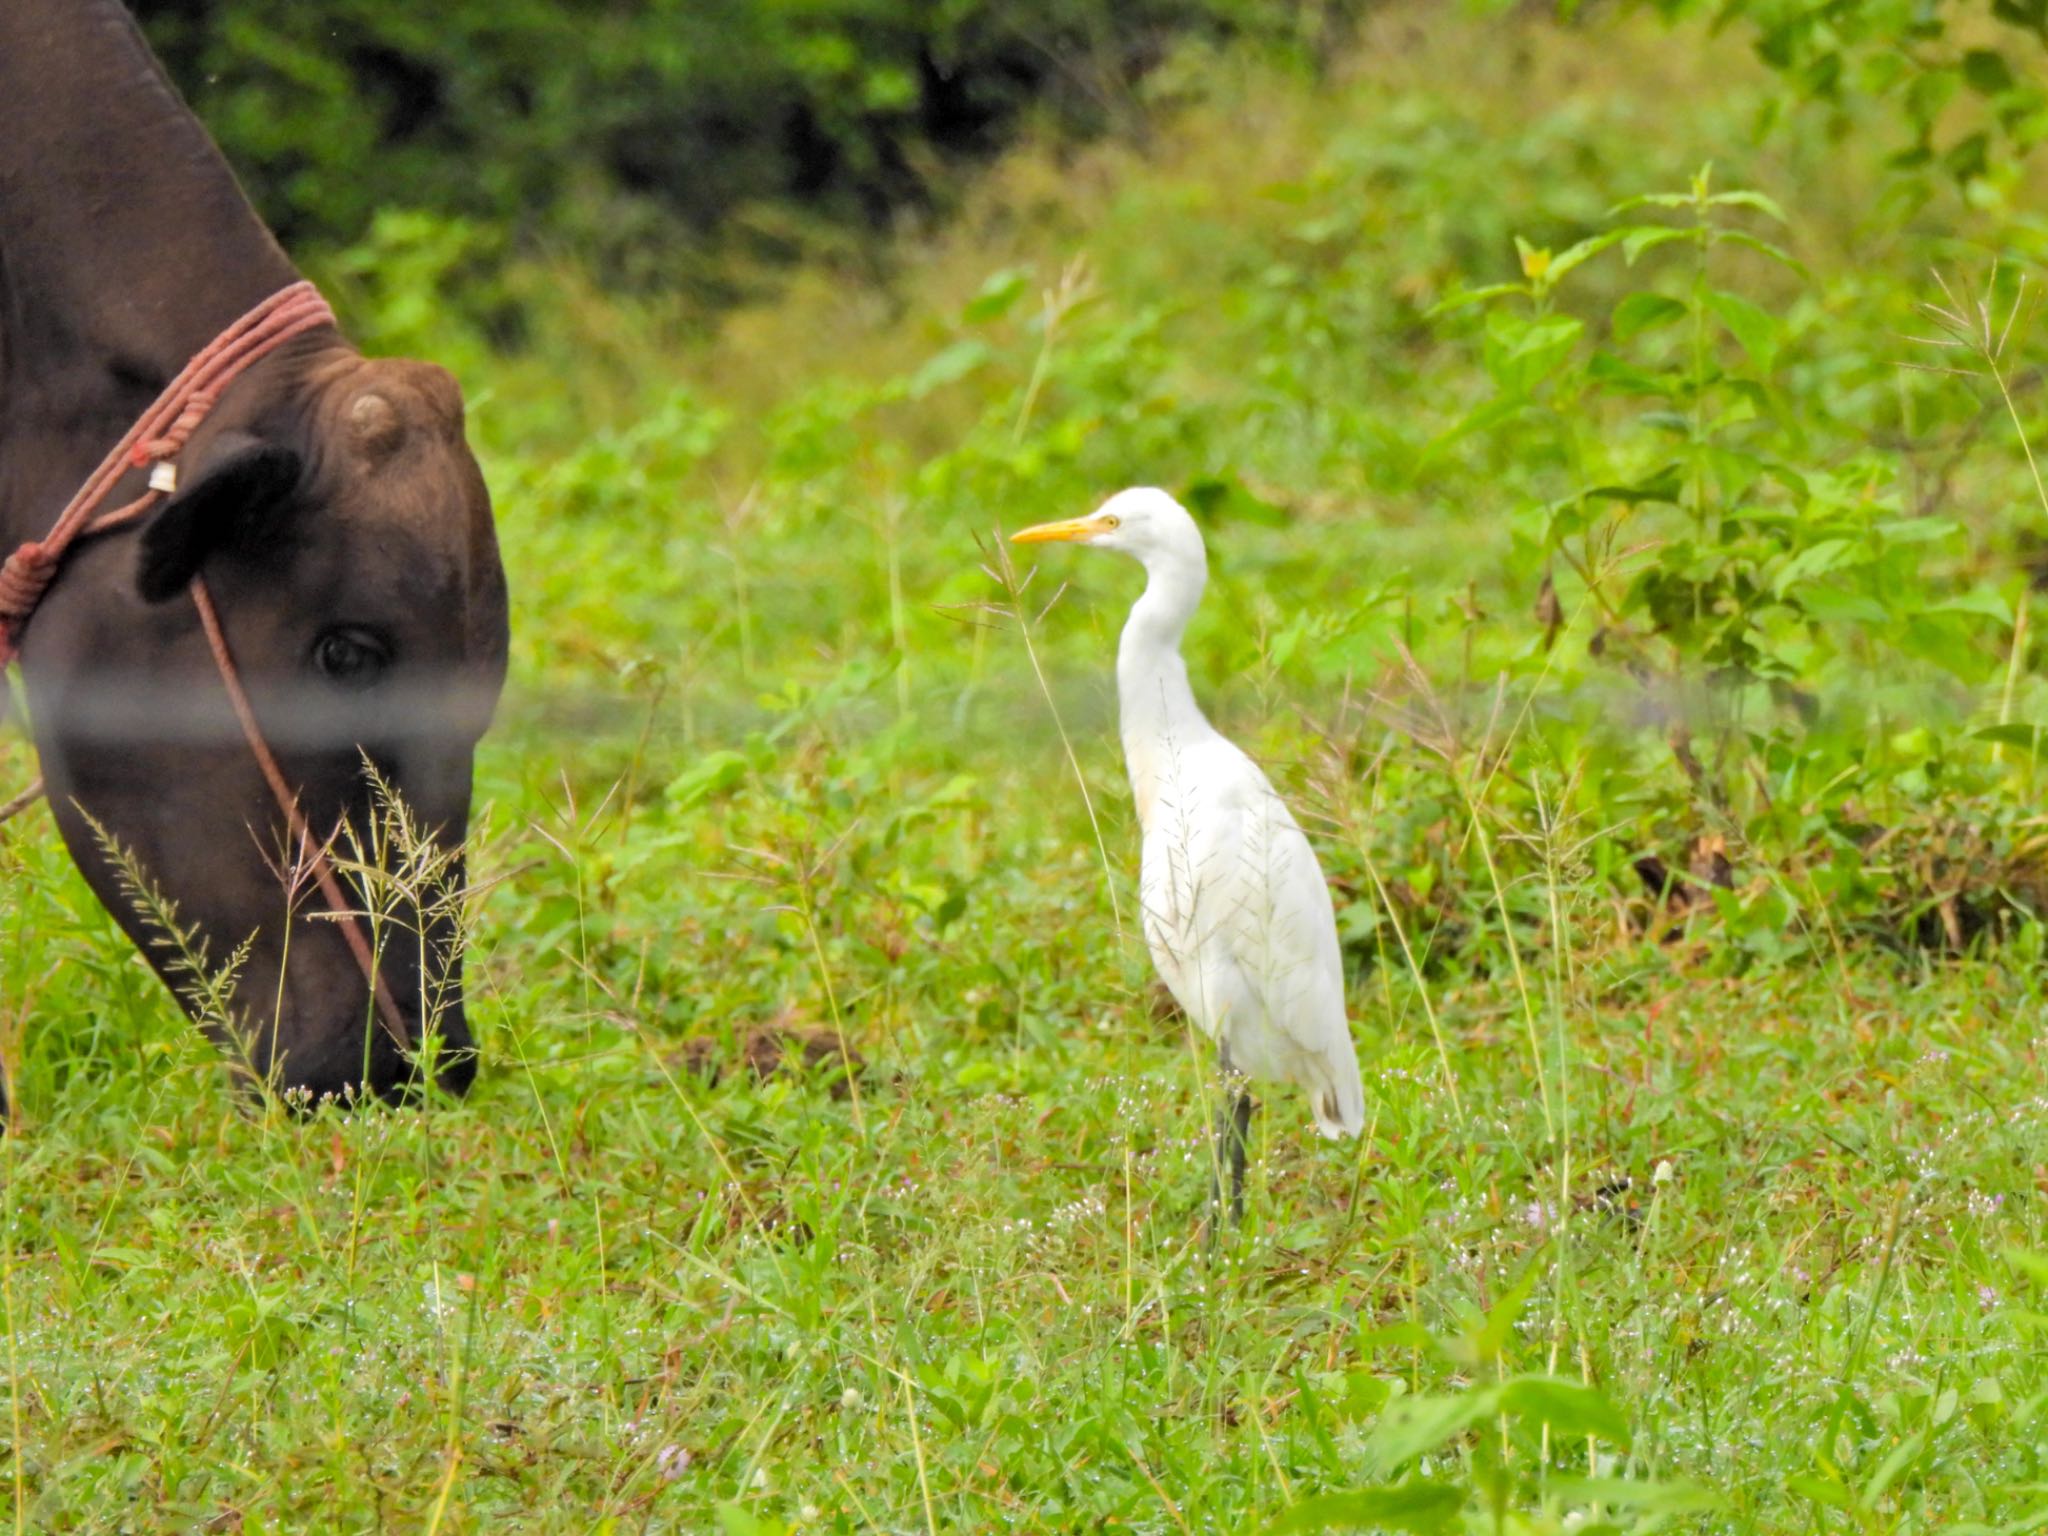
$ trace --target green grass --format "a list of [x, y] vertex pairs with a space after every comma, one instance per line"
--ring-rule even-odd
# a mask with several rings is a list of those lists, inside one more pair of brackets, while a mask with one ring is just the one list
[[[2025, 916], [1955, 956], [1913, 946], [1903, 910], [1977, 898], [1990, 866], [1972, 837], [2034, 840], [2032, 762], [1959, 733], [1990, 718], [2037, 718], [2039, 657], [2004, 623], [1907, 657], [1874, 639], [1832, 671], [1815, 749], [1892, 761], [1854, 808], [1892, 831], [1858, 855], [1893, 907], [1850, 893], [1813, 832], [1703, 803], [1620, 672], [1589, 655], [1593, 615], [1567, 579], [1555, 644], [1532, 615], [1546, 558], [1524, 512], [1551, 495], [1558, 462], [1533, 428], [1441, 439], [1489, 390], [1475, 325], [1425, 314], [1452, 289], [1514, 276], [1513, 233], [1562, 250], [1624, 196], [1683, 184], [1701, 160], [1786, 202], [1810, 280], [1743, 274], [1793, 325], [1787, 378], [1817, 465], [1841, 466], [1889, 433], [1902, 484], [1963, 446], [1943, 493], [1965, 532], [1926, 562], [1941, 591], [2024, 589], [2010, 557], [2033, 512], [2017, 442], [1961, 433], [1973, 398], [1954, 380], [1900, 386], [1895, 366], [1928, 263], [2029, 246], [2024, 218], [1946, 196], [1902, 213], [1869, 150], [1802, 119], [1759, 145], [1749, 128], [1773, 86], [1731, 43], [1628, 25], [1471, 24], [1399, 10], [1319, 89], [1232, 57], [1182, 61], [1151, 144], [1008, 160], [951, 232], [902, 251], [888, 292], [818, 271], [711, 337], [548, 272], [531, 356], [497, 361], [431, 298], [459, 269], [334, 277], [364, 335], [460, 362], [500, 509], [517, 610], [513, 687], [479, 764], [483, 898], [471, 980], [486, 1069], [465, 1103], [297, 1120], [253, 1110], [90, 901], [40, 813], [0, 834], [0, 1031], [22, 1114], [4, 1162], [5, 1411], [0, 1508], [20, 1530], [1253, 1531], [1314, 1496], [1422, 1478], [1475, 1529], [1820, 1531], [1997, 1528], [2044, 1510], [2042, 928]], [[1081, 511], [1112, 487], [1155, 479], [1203, 496], [1216, 577], [1188, 648], [1198, 692], [1298, 805], [1337, 885], [1371, 1130], [1362, 1144], [1323, 1145], [1290, 1095], [1265, 1095], [1247, 1227], [1212, 1262], [1196, 1230], [1208, 1189], [1209, 1053], [1156, 1011], [1131, 915], [1137, 840], [1114, 737], [1109, 662], [1135, 570], [1050, 556], [1016, 605], [989, 572], [994, 529]], [[771, 1022], [833, 1031], [870, 1063], [845, 1097], [821, 1071], [756, 1080], [734, 1066], [746, 1032]], [[1627, 860], [1725, 837], [1737, 883], [1690, 922], [1653, 910]], [[1018, 628], [1026, 620], [1102, 824], [1111, 879]], [[1797, 772], [1744, 737], [1730, 751], [1781, 792]], [[1587, 436], [1626, 442], [1626, 411], [1592, 402]], [[684, 1059], [700, 1039], [732, 1070], [708, 1083]], [[1594, 314], [1625, 275], [1588, 266]]]

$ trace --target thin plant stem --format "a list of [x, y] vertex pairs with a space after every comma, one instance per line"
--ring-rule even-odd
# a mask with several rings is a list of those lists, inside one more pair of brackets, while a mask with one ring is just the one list
[[937, 1536], [938, 1526], [921, 1433], [919, 1429], [917, 1408], [908, 1376], [898, 1375], [903, 1393], [906, 1417], [910, 1430], [920, 1493], [926, 1520], [928, 1536]]
[[1444, 1081], [1459, 1127], [1465, 1127], [1466, 1119], [1440, 1022], [1430, 995], [1430, 991], [1410, 942], [1375, 863], [1368, 853], [1364, 862], [1382, 909], [1386, 912], [1397, 936], [1407, 967], [1415, 983], [1430, 1031]]
[[1047, 705], [1059, 739], [1084, 804], [1099, 855], [1119, 944], [1125, 937], [1113, 866], [1099, 817], [1084, 772], [1067, 731], [1034, 642], [1032, 621], [1022, 600], [1022, 589], [999, 528], [994, 535], [994, 573], [1007, 592], [1038, 688]]
[[[2017, 683], [2025, 651], [2029, 622], [2030, 589], [2023, 587], [2016, 609], [2007, 667], [2002, 689], [1997, 724], [2003, 728], [2010, 723]], [[1994, 744], [1993, 761], [2002, 761], [2005, 743], [2001, 741]]]
[[5, 1231], [0, 1236], [0, 1292], [4, 1292], [9, 1367], [12, 1476], [16, 1536], [24, 1536], [26, 1529], [25, 1439], [23, 1434], [22, 1389], [14, 1283], [14, 1247], [17, 1138], [0, 1126], [0, 1146], [5, 1148], [6, 1161], [4, 1205], [0, 1205], [0, 1221], [4, 1221]]
[[[1471, 827], [1478, 843], [1500, 915], [1500, 925], [1503, 941], [1509, 954], [1526, 1027], [1533, 1070], [1536, 1076], [1545, 1127], [1546, 1139], [1555, 1142], [1558, 1134], [1541, 1048], [1531, 990], [1510, 917], [1505, 889], [1492, 848], [1492, 842], [1483, 823], [1479, 804], [1467, 794], [1466, 805]], [[1457, 782], [1463, 791], [1463, 780]]]
[[850, 1105], [856, 1132], [864, 1142], [867, 1138], [867, 1127], [858, 1081], [846, 1035], [844, 1019], [818, 927], [810, 883], [811, 873], [807, 871], [800, 877], [799, 888], [802, 898], [801, 914], [825, 995], [841, 1057], [841, 1065], [850, 1094]]

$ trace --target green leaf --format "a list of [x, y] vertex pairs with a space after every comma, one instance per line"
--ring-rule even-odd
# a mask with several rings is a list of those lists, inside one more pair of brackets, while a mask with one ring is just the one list
[[2048, 756], [2048, 726], [2018, 723], [2006, 723], [1981, 729], [1973, 733], [1972, 739], [2017, 748], [2038, 759]]
[[919, 86], [912, 73], [899, 67], [885, 66], [869, 69], [864, 75], [862, 81], [863, 106], [875, 112], [901, 112], [918, 100]]
[[1809, 1474], [1793, 1474], [1787, 1481], [1788, 1490], [1828, 1507], [1848, 1509], [1853, 1507], [1853, 1498], [1849, 1490], [1838, 1482]]
[[1895, 518], [1878, 524], [1873, 530], [1889, 544], [1894, 545], [1934, 542], [1960, 535], [1965, 531], [1960, 524], [1950, 519], [1936, 517]]
[[782, 1522], [760, 1518], [738, 1503], [725, 1503], [718, 1506], [718, 1518], [725, 1536], [784, 1536], [787, 1528]]
[[994, 355], [988, 344], [977, 338], [966, 338], [950, 345], [926, 361], [905, 384], [905, 393], [910, 400], [920, 400], [942, 387], [957, 381], [989, 361]]
[[1804, 263], [1777, 245], [1744, 231], [1736, 230], [1718, 230], [1713, 237], [1716, 244], [1732, 244], [1753, 250], [1804, 276], [1808, 272]]
[[1365, 1331], [1358, 1336], [1357, 1345], [1364, 1354], [1373, 1355], [1383, 1351], [1419, 1351], [1440, 1348], [1441, 1341], [1422, 1324], [1414, 1322], [1398, 1322]]
[[1952, 145], [1942, 158], [1951, 175], [1959, 181], [1966, 181], [1984, 176], [1990, 165], [1990, 141], [1987, 133], [1977, 132], [1966, 136]]
[[1896, 616], [1883, 604], [1863, 593], [1843, 591], [1827, 585], [1810, 585], [1799, 594], [1799, 605], [1808, 619], [1818, 623], [1883, 625]]
[[1413, 1480], [1401, 1484], [1375, 1486], [1313, 1496], [1292, 1506], [1263, 1528], [1267, 1536], [1288, 1536], [1292, 1533], [1371, 1527], [1429, 1534], [1449, 1528], [1466, 1504], [1469, 1495], [1463, 1487]]
[[1711, 205], [1747, 207], [1761, 212], [1783, 224], [1790, 225], [1790, 220], [1780, 205], [1766, 194], [1752, 190], [1734, 190], [1712, 195], [1708, 200]]
[[999, 318], [1010, 310], [1028, 288], [1029, 271], [1021, 267], [1006, 267], [991, 273], [984, 281], [977, 293], [963, 308], [962, 319], [967, 324], [984, 324]]
[[1652, 1482], [1606, 1477], [1553, 1478], [1547, 1486], [1569, 1504], [1598, 1504], [1653, 1514], [1709, 1512], [1727, 1507], [1727, 1500], [1721, 1493], [1698, 1484], [1681, 1481]]
[[1587, 260], [1619, 242], [1623, 232], [1611, 231], [1581, 241], [1554, 256], [1549, 263], [1545, 278], [1546, 286], [1553, 286], [1564, 276]]
[[2002, 54], [1990, 49], [1970, 49], [1963, 56], [1962, 65], [1964, 80], [1972, 90], [1987, 96], [1995, 96], [2012, 89], [2016, 81]]
[[1637, 194], [1614, 205], [1608, 210], [1609, 217], [1640, 207], [1684, 208], [1693, 206], [1695, 200], [1693, 193], [1678, 193]]
[[1890, 1487], [1927, 1449], [1931, 1433], [1930, 1429], [1923, 1429], [1896, 1446], [1878, 1466], [1859, 1494], [1859, 1501], [1865, 1509], [1874, 1508]]
[[1236, 475], [1206, 475], [1187, 481], [1181, 489], [1180, 499], [1205, 523], [1225, 519], [1241, 519], [1273, 527], [1287, 526], [1291, 520], [1288, 510], [1251, 490]]
[[1465, 417], [1426, 444], [1417, 458], [1418, 467], [1427, 464], [1443, 451], [1468, 435], [1486, 432], [1519, 416], [1531, 408], [1529, 400], [1521, 394], [1506, 394], [1485, 402]]
[[[1355, 1369], [1344, 1374], [1344, 1393], [1341, 1408], [1342, 1416], [1352, 1419], [1361, 1419], [1382, 1410], [1392, 1395], [1392, 1384], [1367, 1370]], [[1411, 879], [1411, 886], [1418, 883]]]
[[1527, 295], [1530, 291], [1526, 283], [1497, 283], [1471, 289], [1459, 288], [1452, 291], [1423, 313], [1425, 318], [1433, 318], [1508, 294]]
[[1668, 296], [1647, 292], [1637, 292], [1629, 295], [1615, 307], [1611, 320], [1611, 329], [1616, 341], [1626, 341], [1647, 330], [1683, 319], [1690, 312], [1685, 304]]
[[1904, 98], [1906, 111], [1910, 120], [1921, 128], [1924, 136], [1961, 87], [1962, 79], [1959, 69], [1931, 65], [1914, 74], [1907, 87]]
[[1406, 1397], [1391, 1403], [1368, 1442], [1375, 1466], [1390, 1471], [1445, 1444], [1498, 1411], [1500, 1388], [1491, 1387], [1450, 1395]]
[[1538, 358], [1547, 366], [1549, 359], [1567, 349], [1583, 331], [1583, 322], [1572, 316], [1549, 314], [1528, 325], [1523, 334], [1514, 340], [1508, 351], [1508, 356], [1519, 359]]
[[1684, 474], [1680, 464], [1668, 464], [1633, 484], [1595, 487], [1584, 493], [1586, 498], [1629, 504], [1652, 502], [1676, 502], [1683, 492]]
[[1653, 398], [1672, 398], [1684, 386], [1678, 375], [1669, 371], [1656, 372], [1639, 367], [1606, 350], [1596, 350], [1587, 363], [1587, 374], [1590, 379], [1613, 389]]
[[[2022, 1249], [2010, 1248], [2003, 1253], [2007, 1262], [2039, 1286], [2048, 1289], [2048, 1257]], [[2018, 729], [2021, 727], [2000, 727], [1995, 729]]]
[[1625, 260], [1632, 267], [1645, 252], [1664, 244], [1693, 238], [1694, 230], [1669, 226], [1642, 226], [1623, 232], [1622, 244]]
[[736, 786], [742, 780], [749, 760], [741, 753], [725, 748], [705, 754], [667, 785], [664, 796], [669, 806], [678, 811], [687, 810], [712, 797]]
[[1795, 554], [1780, 567], [1772, 579], [1772, 594], [1780, 598], [1797, 585], [1833, 570], [1845, 563], [1858, 547], [1858, 541], [1852, 538], [1840, 537], [1820, 540]]
[[1627, 1417], [1597, 1388], [1560, 1378], [1530, 1374], [1510, 1379], [1501, 1389], [1500, 1410], [1506, 1414], [1546, 1423], [1559, 1435], [1570, 1438], [1596, 1436], [1619, 1446], [1628, 1443], [1632, 1433]]
[[1731, 333], [1760, 372], [1768, 372], [1774, 360], [1779, 340], [1780, 322], [1765, 310], [1738, 295], [1720, 290], [1709, 290], [1706, 296], [1709, 305]]
[[1930, 614], [1949, 614], [1990, 619], [2009, 627], [2014, 621], [2014, 614], [2009, 604], [2002, 594], [1990, 588], [1977, 588], [1927, 605], [1923, 612]]

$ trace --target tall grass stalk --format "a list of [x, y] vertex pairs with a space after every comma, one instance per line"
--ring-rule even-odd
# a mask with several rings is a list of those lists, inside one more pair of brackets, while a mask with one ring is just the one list
[[[2036, 298], [2025, 273], [2016, 280], [2012, 300], [2001, 322], [1992, 308], [1998, 277], [1998, 264], [1994, 261], [1980, 295], [1969, 301], [1961, 299], [1938, 269], [1931, 274], [1944, 299], [1944, 304], [1923, 303], [1920, 310], [1935, 323], [1936, 336], [1909, 338], [1924, 345], [1961, 352], [1972, 360], [1965, 368], [1914, 363], [1904, 364], [1907, 368], [1968, 378], [1980, 371], [1992, 381], [2026, 463], [2038, 505], [2048, 527], [2048, 492], [2025, 422], [2020, 413], [2005, 358], [2009, 347], [2025, 336], [2024, 320]], [[2013, 699], [2024, 655], [2030, 591], [2023, 587], [2015, 616], [1997, 722], [2001, 727], [2010, 724]], [[1993, 743], [1992, 760], [2003, 761], [2006, 743]], [[2029, 754], [2029, 781], [2039, 757], [2039, 750]]]
[[1068, 314], [1093, 297], [1093, 282], [1086, 256], [1075, 256], [1062, 270], [1056, 283], [1041, 294], [1041, 338], [1011, 434], [1013, 445], [1022, 442], [1050, 373], [1060, 329]]
[[4, 1190], [0, 1190], [0, 1222], [4, 1222], [4, 1233], [0, 1233], [0, 1293], [4, 1293], [8, 1352], [11, 1438], [9, 1448], [15, 1536], [27, 1536], [27, 1495], [26, 1462], [29, 1444], [24, 1434], [22, 1398], [24, 1384], [21, 1366], [15, 1276], [19, 1139], [8, 1126], [0, 1125], [0, 1159], [4, 1159]]
[[[983, 568], [1003, 590], [1007, 604], [999, 611], [1014, 618], [1042, 699], [1045, 703], [1084, 806], [1096, 845], [1119, 945], [1125, 938], [1116, 878], [1103, 830], [1086, 778], [1061, 715], [1034, 640], [1034, 620], [1023, 601], [1027, 579], [1020, 582], [1001, 528], [993, 529]], [[1047, 609], [1061, 593], [1057, 590]]]

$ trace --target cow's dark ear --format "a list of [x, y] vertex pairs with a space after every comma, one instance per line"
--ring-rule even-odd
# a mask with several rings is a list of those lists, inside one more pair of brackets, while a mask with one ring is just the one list
[[148, 602], [161, 602], [183, 589], [212, 553], [251, 531], [292, 496], [303, 472], [303, 461], [296, 450], [237, 431], [217, 439], [197, 475], [156, 513], [142, 531], [137, 582], [139, 593]]

